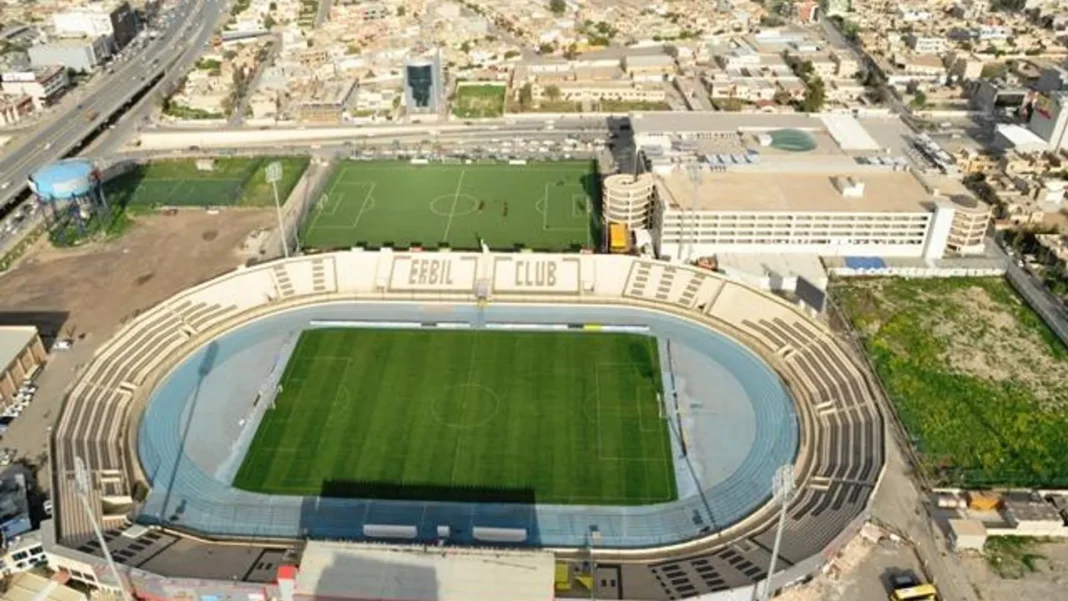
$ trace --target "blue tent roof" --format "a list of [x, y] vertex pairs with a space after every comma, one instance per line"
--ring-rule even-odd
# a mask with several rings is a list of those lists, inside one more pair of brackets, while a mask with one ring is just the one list
[[30, 176], [31, 186], [35, 193], [42, 198], [62, 200], [87, 195], [95, 183], [95, 167], [91, 161], [83, 159], [66, 159], [46, 166], [36, 171]]

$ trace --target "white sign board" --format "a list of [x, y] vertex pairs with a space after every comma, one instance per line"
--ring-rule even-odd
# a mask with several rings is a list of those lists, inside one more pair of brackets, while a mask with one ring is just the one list
[[580, 264], [578, 258], [551, 257], [540, 257], [534, 253], [520, 257], [499, 257], [495, 260], [494, 277], [494, 292], [533, 292], [578, 293], [580, 289]]
[[473, 292], [478, 258], [474, 256], [454, 256], [447, 254], [422, 253], [417, 255], [396, 257], [393, 262], [389, 289], [406, 291], [413, 290], [452, 291]]
[[275, 184], [282, 179], [282, 166], [280, 162], [276, 161], [269, 164], [265, 169], [267, 183]]

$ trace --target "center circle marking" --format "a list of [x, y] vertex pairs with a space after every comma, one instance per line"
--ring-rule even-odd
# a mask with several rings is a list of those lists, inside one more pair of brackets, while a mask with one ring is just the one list
[[478, 384], [468, 384], [452, 385], [445, 388], [442, 394], [433, 401], [431, 411], [434, 420], [447, 428], [460, 429], [470, 429], [482, 426], [490, 422], [500, 410], [501, 401], [497, 393], [488, 387]]
[[454, 217], [466, 215], [476, 212], [479, 206], [480, 200], [476, 197], [472, 195], [464, 193], [458, 194], [448, 194], [436, 197], [430, 201], [430, 211], [434, 214], [443, 217]]

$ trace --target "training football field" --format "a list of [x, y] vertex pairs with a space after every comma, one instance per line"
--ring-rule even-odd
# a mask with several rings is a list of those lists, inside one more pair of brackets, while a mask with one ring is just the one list
[[393, 246], [404, 249], [410, 246], [478, 249], [480, 239], [492, 248], [512, 250], [519, 246], [540, 250], [572, 250], [595, 247], [601, 235], [596, 201], [599, 194], [598, 176], [591, 161], [539, 162], [526, 165], [486, 164], [443, 164], [415, 165], [399, 162], [346, 161], [340, 164], [326, 190], [303, 223], [303, 245], [316, 249]]
[[317, 329], [303, 332], [283, 375], [282, 390], [261, 423], [233, 484], [239, 488], [264, 493], [432, 500], [527, 502], [559, 504], [652, 504], [677, 498], [667, 425], [660, 409], [660, 370], [655, 339], [640, 335], [579, 332], [423, 331], [360, 329]]

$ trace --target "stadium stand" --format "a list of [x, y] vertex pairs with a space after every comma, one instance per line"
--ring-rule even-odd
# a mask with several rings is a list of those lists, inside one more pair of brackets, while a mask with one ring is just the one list
[[[160, 500], [154, 510], [161, 515], [180, 505], [183, 520], [199, 535], [293, 537], [347, 533], [353, 515], [365, 515], [362, 528], [405, 523], [414, 512], [435, 524], [433, 512], [450, 510], [443, 504], [317, 499], [315, 510], [322, 529], [300, 531], [301, 523], [279, 520], [284, 503], [276, 498], [243, 496], [199, 469], [182, 464], [181, 403], [153, 405], [152, 423], [138, 429], [148, 397], [175, 366], [227, 332], [265, 316], [316, 306], [326, 300], [474, 300], [476, 290], [487, 286], [490, 302], [558, 304], [596, 316], [594, 304], [629, 310], [653, 309], [741, 341], [781, 375], [795, 399], [801, 428], [800, 450], [796, 458], [798, 491], [788, 509], [787, 528], [780, 554], [783, 582], [809, 575], [864, 519], [883, 464], [883, 424], [871, 382], [826, 329], [783, 300], [718, 274], [692, 267], [622, 256], [529, 255], [529, 261], [545, 263], [554, 281], [511, 277], [516, 255], [460, 253], [373, 253], [352, 251], [301, 257], [236, 270], [183, 292], [134, 318], [98, 351], [67, 398], [53, 437], [54, 554], [66, 547], [93, 554], [90, 523], [78, 506], [74, 480], [75, 456], [84, 459], [93, 479], [90, 503], [107, 529], [118, 529], [164, 495], [151, 496], [147, 506], [134, 499], [137, 485], [166, 477], [177, 498]], [[773, 507], [752, 507], [752, 497], [767, 493], [749, 483], [763, 479], [778, 465], [766, 459], [745, 462], [715, 491], [716, 512], [708, 512], [708, 499], [680, 499], [674, 506], [655, 509], [657, 518], [602, 507], [595, 512], [553, 514], [521, 506], [481, 508], [472, 518], [478, 528], [503, 530], [537, 521], [538, 529], [582, 532], [592, 518], [608, 536], [623, 531], [641, 548], [605, 550], [605, 562], [627, 558], [620, 568], [631, 589], [673, 599], [752, 586], [767, 576], [774, 533]], [[767, 457], [784, 451], [774, 440], [757, 440], [753, 455]], [[757, 420], [777, 420], [770, 407], [754, 406]], [[725, 514], [726, 529], [713, 527], [707, 520], [711, 514]], [[236, 504], [227, 514], [212, 513], [219, 502]], [[197, 516], [215, 516], [195, 526]]]

